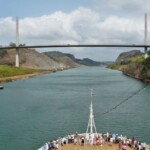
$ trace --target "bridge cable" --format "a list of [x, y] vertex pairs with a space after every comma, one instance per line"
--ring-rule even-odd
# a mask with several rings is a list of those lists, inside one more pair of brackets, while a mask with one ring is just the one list
[[115, 110], [120, 106], [134, 97], [140, 93], [148, 87], [149, 85], [148, 84], [142, 88], [138, 90], [128, 97], [122, 101], [120, 102], [116, 105], [109, 109], [104, 112], [100, 113], [102, 112], [98, 112], [94, 114], [94, 116], [100, 114], [99, 117], [104, 115], [108, 114], [114, 110]]

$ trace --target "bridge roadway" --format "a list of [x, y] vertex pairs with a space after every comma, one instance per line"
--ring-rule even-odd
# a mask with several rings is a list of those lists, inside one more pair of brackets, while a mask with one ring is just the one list
[[130, 44], [121, 44], [123, 45], [119, 44], [118, 45], [114, 44], [104, 44], [106, 45], [102, 44], [80, 44], [76, 45], [72, 44], [68, 44], [64, 45], [35, 45], [19, 46], [8, 46], [0, 47], [0, 51], [2, 49], [15, 49], [20, 48], [18, 49], [23, 48], [56, 48], [71, 47], [105, 47], [103, 48], [107, 47], [105, 48], [113, 47], [111, 48], [116, 47], [125, 48], [123, 47], [129, 48], [127, 47], [134, 48], [144, 48], [148, 49], [146, 48], [150, 47], [150, 45], [146, 45], [142, 44], [144, 45]]

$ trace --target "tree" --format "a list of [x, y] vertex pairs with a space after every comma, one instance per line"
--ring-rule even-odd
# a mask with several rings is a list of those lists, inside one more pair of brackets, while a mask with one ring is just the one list
[[11, 47], [15, 47], [17, 45], [15, 43], [11, 42], [10, 42], [9, 46]]
[[149, 56], [150, 54], [150, 50], [149, 49], [147, 53], [148, 53]]

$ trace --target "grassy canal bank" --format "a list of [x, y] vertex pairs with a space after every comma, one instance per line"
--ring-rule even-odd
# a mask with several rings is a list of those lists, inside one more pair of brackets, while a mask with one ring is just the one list
[[71, 66], [70, 68], [68, 67], [61, 69], [51, 69], [45, 70], [33, 69], [23, 68], [19, 67], [19, 68], [12, 66], [4, 65], [0, 65], [0, 83], [7, 82], [15, 81], [15, 80], [27, 78], [35, 76], [42, 74], [53, 72], [61, 71], [69, 69], [71, 69]]
[[13, 81], [19, 79], [26, 78], [41, 74], [42, 73], [46, 72], [47, 71], [35, 70], [31, 69], [19, 68], [11, 66], [4, 65], [0, 65], [0, 83], [3, 82], [8, 82]]
[[42, 71], [30, 69], [20, 68], [15, 67], [11, 66], [4, 65], [0, 65], [0, 78], [9, 77], [20, 75], [30, 74], [35, 73], [39, 73]]

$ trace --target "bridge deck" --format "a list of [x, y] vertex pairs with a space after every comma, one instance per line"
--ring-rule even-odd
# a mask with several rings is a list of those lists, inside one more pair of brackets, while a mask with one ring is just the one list
[[128, 48], [126, 47], [131, 48], [146, 48], [150, 47], [150, 45], [138, 44], [104, 44], [106, 45], [102, 44], [76, 44], [78, 45], [72, 44], [66, 44], [62, 45], [32, 45], [18, 46], [19, 47], [13, 46], [8, 46], [0, 47], [0, 49], [12, 49], [21, 48], [19, 49], [24, 48], [56, 48], [71, 47], [104, 47], [108, 48], [113, 47], [115, 48], [118, 47], [122, 48], [120, 47], [124, 48], [124, 47]]

